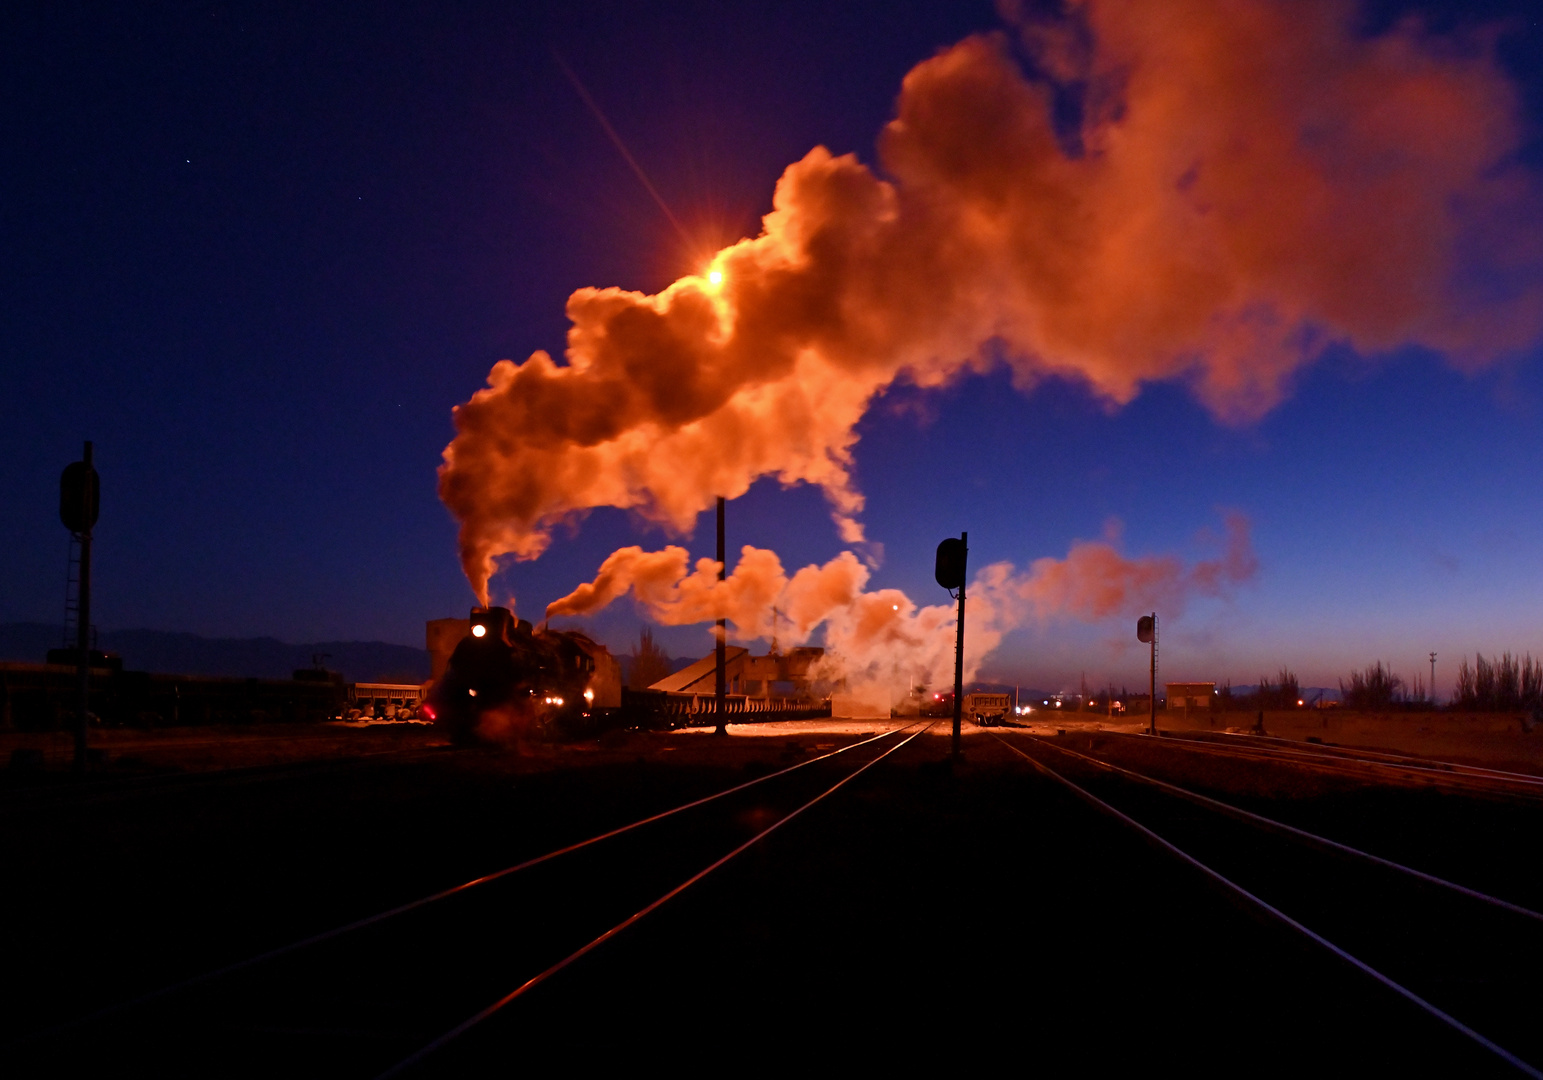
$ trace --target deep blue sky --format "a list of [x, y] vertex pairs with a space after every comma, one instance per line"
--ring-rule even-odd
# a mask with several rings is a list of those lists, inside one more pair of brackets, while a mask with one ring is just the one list
[[[147, 11], [46, 4], [0, 15], [0, 377], [0, 621], [61, 619], [67, 535], [57, 518], [57, 472], [93, 438], [105, 493], [97, 541], [97, 625], [302, 639], [369, 638], [420, 644], [424, 619], [462, 613], [473, 601], [455, 558], [455, 526], [436, 498], [434, 469], [452, 433], [449, 410], [481, 385], [493, 360], [562, 348], [564, 298], [583, 284], [656, 290], [696, 265], [553, 62], [555, 49], [582, 79], [704, 250], [755, 232], [780, 170], [818, 143], [867, 159], [906, 71], [944, 45], [999, 24], [989, 3], [839, 5], [376, 5], [342, 12], [315, 5], [161, 5]], [[875, 585], [902, 587], [924, 604], [946, 599], [930, 579], [933, 544], [968, 528], [974, 563], [1056, 556], [1120, 518], [1126, 552], [1206, 553], [1196, 535], [1234, 508], [1251, 518], [1261, 574], [1230, 601], [1197, 603], [1166, 629], [1165, 675], [1246, 682], [1285, 663], [1316, 684], [1380, 657], [1408, 675], [1435, 648], [1446, 680], [1459, 653], [1543, 650], [1538, 538], [1543, 535], [1543, 365], [1538, 354], [1476, 377], [1456, 374], [1435, 356], [1410, 352], [1373, 360], [1333, 353], [1303, 375], [1286, 403], [1249, 428], [1221, 427], [1178, 386], [1158, 386], [1117, 412], [1067, 383], [1018, 394], [1003, 374], [968, 378], [940, 392], [896, 391], [864, 420], [856, 460], [869, 534], [887, 548]], [[1123, 620], [1091, 627], [1060, 623], [1015, 633], [984, 673], [1048, 685], [1088, 678], [1142, 682], [1144, 663]], [[790, 570], [841, 550], [821, 495], [764, 481], [731, 507], [730, 543], [775, 548]], [[585, 579], [615, 546], [671, 539], [617, 511], [595, 511], [539, 561], [518, 566], [494, 583], [529, 614]], [[1543, 109], [1543, 35], [1528, 3], [1462, 7], [1512, 19], [1500, 53], [1523, 88], [1535, 162]], [[592, 623], [613, 648], [627, 648], [640, 623], [625, 601]], [[1417, 9], [1441, 23], [1461, 7], [1376, 4], [1369, 26]], [[660, 631], [673, 652], [702, 651], [701, 628]], [[710, 521], [688, 545], [710, 555]]]

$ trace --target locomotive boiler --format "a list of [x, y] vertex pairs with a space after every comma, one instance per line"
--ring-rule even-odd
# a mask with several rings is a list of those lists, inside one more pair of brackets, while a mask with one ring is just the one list
[[445, 671], [430, 691], [429, 704], [435, 724], [445, 730], [454, 742], [547, 740], [582, 735], [599, 728], [605, 716], [620, 704], [620, 668], [607, 649], [578, 631], [535, 630], [527, 620], [516, 620], [508, 607], [473, 608], [469, 634], [456, 645]]

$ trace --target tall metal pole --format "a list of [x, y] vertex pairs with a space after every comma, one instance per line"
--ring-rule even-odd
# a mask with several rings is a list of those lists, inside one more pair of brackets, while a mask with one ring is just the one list
[[952, 740], [952, 755], [955, 762], [959, 759], [961, 751], [962, 688], [962, 673], [965, 625], [965, 583], [968, 550], [967, 546], [968, 532], [962, 532], [961, 537], [963, 552], [960, 569], [956, 642], [956, 658], [954, 688]]
[[1437, 653], [1433, 651], [1429, 654], [1431, 669], [1431, 673], [1429, 689], [1429, 697], [1432, 707], [1436, 705], [1435, 686], [1435, 668]]
[[[92, 526], [91, 515], [88, 507], [84, 519], [84, 527], [80, 534], [80, 557], [78, 591], [77, 664], [77, 689], [78, 695], [74, 731], [74, 769], [79, 772], [86, 769], [90, 679], [90, 601]], [[93, 468], [93, 443], [87, 440], [84, 444], [83, 462], [88, 478]], [[89, 504], [89, 480], [87, 487]]]
[[1150, 646], [1150, 676], [1149, 693], [1150, 715], [1149, 734], [1156, 736], [1156, 711], [1155, 678], [1157, 667], [1157, 617], [1155, 612], [1152, 612], [1152, 638]]
[[[716, 714], [715, 735], [726, 735], [726, 618], [718, 618], [716, 625], [716, 679], [715, 692]], [[717, 559], [719, 563], [718, 579], [723, 582], [726, 578], [725, 523], [725, 499], [721, 495], [717, 500]]]

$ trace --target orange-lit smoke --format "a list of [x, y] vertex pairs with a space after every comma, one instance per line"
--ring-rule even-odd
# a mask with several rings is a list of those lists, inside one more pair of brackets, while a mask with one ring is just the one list
[[[637, 547], [624, 548], [606, 559], [595, 580], [547, 606], [547, 617], [590, 615], [631, 591], [643, 612], [657, 622], [676, 625], [727, 619], [731, 636], [745, 641], [777, 635], [784, 644], [800, 644], [822, 626], [831, 675], [844, 678], [855, 688], [882, 687], [895, 696], [913, 681], [937, 686], [952, 677], [956, 611], [951, 604], [919, 607], [898, 589], [866, 590], [871, 571], [851, 552], [843, 552], [822, 566], [804, 566], [789, 579], [775, 553], [746, 545], [735, 569], [720, 582], [717, 561], [703, 558], [691, 570], [685, 549], [673, 546], [651, 554]], [[1042, 622], [1064, 617], [1092, 621], [1156, 608], [1176, 616], [1193, 596], [1224, 596], [1257, 571], [1246, 519], [1234, 513], [1226, 518], [1225, 550], [1216, 558], [1187, 566], [1176, 556], [1125, 557], [1111, 540], [1075, 542], [1064, 559], [1040, 558], [1022, 572], [1006, 561], [985, 566], [967, 588], [965, 678], [973, 680], [984, 658], [997, 648], [1005, 634], [1032, 619]]]
[[1002, 355], [1024, 388], [1049, 373], [1079, 379], [1113, 403], [1129, 401], [1146, 381], [1183, 379], [1219, 418], [1242, 423], [1280, 402], [1295, 372], [1335, 342], [1369, 354], [1417, 342], [1471, 368], [1537, 341], [1543, 316], [1543, 203], [1535, 177], [1510, 160], [1519, 143], [1516, 96], [1484, 40], [1435, 39], [1409, 23], [1370, 39], [1353, 32], [1354, 6], [1340, 0], [1171, 0], [1153, 3], [1075, 2], [1069, 22], [1020, 24], [1024, 42], [1048, 77], [1090, 88], [1076, 150], [1066, 147], [1052, 124], [1052, 86], [1024, 76], [1004, 35], [970, 37], [911, 70], [878, 147], [883, 174], [818, 146], [781, 176], [761, 234], [718, 252], [702, 276], [686, 276], [656, 295], [587, 287], [571, 295], [565, 365], [538, 351], [522, 364], [502, 360], [455, 418], [457, 430], [440, 471], [440, 496], [459, 521], [462, 566], [483, 600], [498, 557], [536, 558], [558, 522], [595, 506], [630, 508], [680, 534], [719, 496], [736, 497], [763, 475], [822, 487], [846, 543], [860, 541], [863, 498], [853, 481], [854, 424], [897, 378], [931, 387]]

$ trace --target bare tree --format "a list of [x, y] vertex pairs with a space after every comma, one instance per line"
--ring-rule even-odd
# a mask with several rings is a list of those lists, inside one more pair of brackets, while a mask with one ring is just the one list
[[641, 632], [639, 641], [632, 650], [628, 687], [634, 689], [645, 689], [671, 673], [671, 665], [668, 657], [655, 641], [650, 628], [644, 628]]

